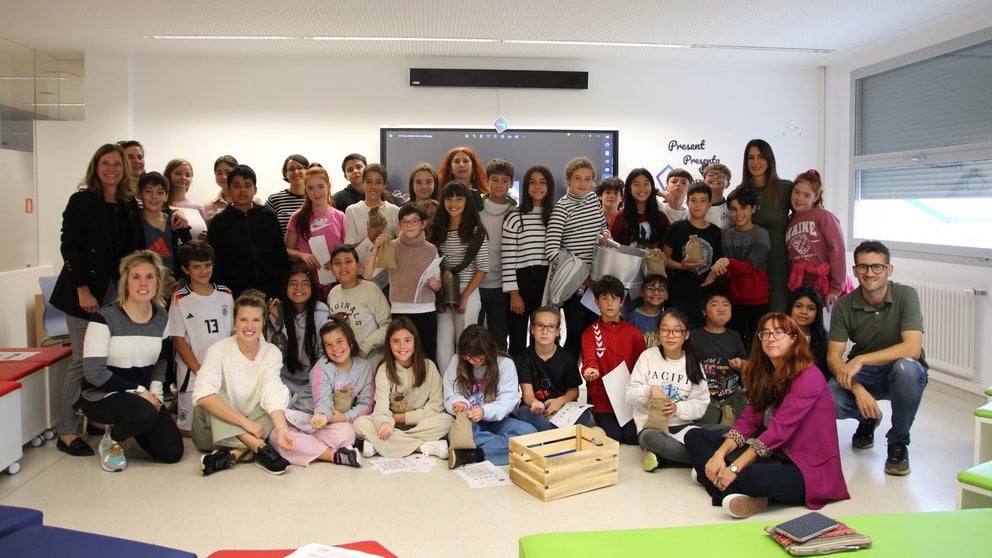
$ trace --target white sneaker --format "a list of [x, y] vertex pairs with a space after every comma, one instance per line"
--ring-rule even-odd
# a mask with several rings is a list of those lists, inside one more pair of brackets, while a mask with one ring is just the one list
[[731, 517], [740, 519], [749, 517], [767, 508], [768, 502], [768, 498], [764, 497], [753, 497], [742, 494], [736, 493], [725, 496], [722, 501], [722, 507]]
[[701, 486], [703, 484], [699, 481], [698, 476], [698, 474], [694, 466], [690, 469], [690, 478], [692, 482], [696, 484]]
[[372, 443], [368, 440], [363, 440], [362, 445], [362, 455], [366, 458], [370, 458], [376, 455], [377, 453]]
[[107, 425], [105, 433], [101, 440], [98, 449], [102, 468], [106, 471], [111, 472], [119, 472], [124, 470], [127, 465], [127, 461], [120, 443], [111, 438], [111, 425]]
[[444, 440], [439, 440], [437, 441], [432, 441], [424, 442], [420, 447], [420, 452], [425, 456], [433, 455], [442, 459], [447, 459], [449, 455], [449, 450], [448, 443]]

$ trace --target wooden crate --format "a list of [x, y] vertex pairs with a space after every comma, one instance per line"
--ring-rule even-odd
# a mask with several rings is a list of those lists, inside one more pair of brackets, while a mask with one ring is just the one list
[[600, 431], [580, 425], [511, 438], [509, 442], [510, 480], [542, 501], [549, 501], [616, 484], [618, 480], [618, 458], [619, 444]]

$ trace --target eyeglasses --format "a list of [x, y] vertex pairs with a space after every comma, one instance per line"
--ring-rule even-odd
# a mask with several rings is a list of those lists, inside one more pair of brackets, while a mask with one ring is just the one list
[[286, 170], [287, 173], [304, 171], [306, 167], [300, 166], [288, 166]]
[[533, 329], [544, 332], [556, 332], [560, 327], [556, 324], [551, 324], [536, 322], [532, 324]]
[[683, 337], [687, 331], [686, 329], [677, 329], [661, 328], [659, 331], [660, 336], [664, 337], [668, 337], [679, 338]]
[[774, 330], [761, 330], [756, 334], [760, 341], [764, 341], [770, 338], [778, 341], [783, 340], [786, 336], [790, 336], [792, 335], [781, 328], [777, 328]]
[[403, 219], [398, 222], [402, 226], [414, 226], [418, 225], [423, 221], [419, 218], [410, 218], [406, 219]]
[[307, 280], [301, 281], [288, 281], [288, 288], [309, 288], [312, 286], [311, 282]]
[[468, 355], [462, 355], [462, 359], [467, 362], [474, 366], [481, 366], [485, 361], [486, 357], [483, 355], [472, 356]]
[[726, 179], [727, 177], [725, 173], [721, 172], [713, 171], [709, 171], [711, 172], [706, 173], [705, 177], [708, 178], [715, 178]]
[[878, 263], [874, 264], [858, 264], [853, 267], [858, 275], [862, 275], [866, 274], [868, 270], [877, 275], [882, 273], [891, 266], [888, 264], [883, 264]]
[[648, 293], [661, 294], [667, 292], [667, 288], [663, 286], [646, 286], [644, 291]]

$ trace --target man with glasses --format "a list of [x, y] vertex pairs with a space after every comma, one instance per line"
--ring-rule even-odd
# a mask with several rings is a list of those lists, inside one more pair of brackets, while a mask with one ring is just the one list
[[[874, 431], [882, 421], [882, 415], [877, 400], [890, 399], [892, 411], [891, 427], [887, 434], [888, 454], [884, 470], [889, 475], [904, 476], [910, 473], [908, 450], [910, 433], [928, 378], [923, 349], [923, 318], [918, 293], [911, 287], [889, 281], [893, 271], [888, 248], [879, 241], [864, 241], [854, 251], [854, 268], [860, 287], [838, 300], [833, 307], [827, 354], [827, 360], [834, 377], [829, 384], [834, 397], [838, 419], [855, 418], [860, 422], [851, 442], [855, 449], [868, 449], [874, 446]], [[844, 355], [848, 339], [854, 343], [846, 361]]]

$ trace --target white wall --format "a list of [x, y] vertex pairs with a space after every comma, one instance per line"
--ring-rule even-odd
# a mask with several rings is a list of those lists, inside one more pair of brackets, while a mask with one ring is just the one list
[[[851, 230], [848, 226], [851, 200], [847, 194], [853, 177], [850, 162], [852, 150], [851, 136], [852, 122], [852, 71], [956, 38], [992, 26], [992, 12], [984, 5], [972, 11], [934, 22], [924, 28], [910, 30], [891, 40], [874, 45], [870, 48], [832, 61], [826, 71], [824, 157], [828, 191], [837, 195], [827, 195], [826, 204], [844, 223], [846, 232]], [[949, 264], [896, 256], [892, 259], [895, 266], [894, 280], [907, 279], [924, 282], [940, 283], [992, 292], [992, 268], [987, 267]], [[932, 377], [979, 394], [992, 380], [992, 355], [985, 348], [986, 340], [992, 336], [992, 296], [976, 297], [978, 314], [976, 326], [977, 352], [977, 375], [972, 381], [961, 382], [932, 370]]]
[[[620, 129], [620, 171], [644, 165], [656, 172], [669, 163], [678, 168], [686, 152], [669, 153], [667, 142], [696, 143], [705, 138], [704, 157], [717, 156], [739, 173], [744, 143], [752, 137], [765, 137], [773, 143], [787, 175], [816, 164], [819, 147], [817, 68], [666, 65], [653, 67], [631, 62], [591, 61], [386, 59], [304, 60], [299, 59], [237, 60], [141, 56], [135, 61], [133, 77], [132, 134], [146, 145], [148, 169], [162, 169], [170, 158], [180, 156], [192, 161], [196, 173], [191, 198], [202, 201], [216, 194], [211, 164], [221, 153], [231, 153], [259, 173], [259, 191], [263, 197], [285, 186], [279, 173], [285, 155], [298, 152], [329, 167], [336, 189], [344, 186], [337, 169], [344, 154], [357, 151], [378, 159], [380, 126], [400, 125], [489, 127], [500, 113], [515, 127]], [[581, 91], [409, 87], [409, 67], [438, 67], [589, 70], [589, 89]]]

